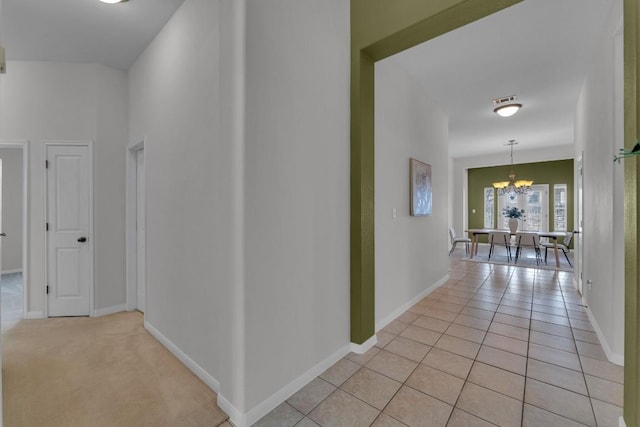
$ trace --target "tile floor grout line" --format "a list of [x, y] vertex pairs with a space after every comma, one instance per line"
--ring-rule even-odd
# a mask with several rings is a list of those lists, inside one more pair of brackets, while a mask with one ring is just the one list
[[[529, 356], [531, 345], [536, 344], [545, 353], [547, 349], [578, 357], [582, 378], [586, 385], [586, 373], [583, 368], [582, 357], [577, 348], [577, 342], [595, 345], [586, 341], [576, 339], [575, 331], [580, 330], [589, 331], [572, 325], [588, 325], [589, 321], [580, 318], [580, 311], [568, 309], [568, 301], [575, 305], [575, 299], [569, 297], [570, 285], [562, 279], [567, 273], [545, 271], [516, 266], [505, 269], [494, 266], [488, 269], [475, 268], [471, 269], [455, 270], [457, 264], [451, 264], [450, 271], [461, 271], [452, 275], [450, 280], [421, 301], [440, 301], [447, 304], [447, 308], [443, 312], [449, 313], [451, 320], [439, 319], [428, 315], [434, 304], [424, 305], [420, 311], [411, 313], [411, 322], [396, 318], [400, 325], [392, 327], [397, 333], [384, 332], [390, 337], [384, 347], [377, 347], [377, 352], [384, 351], [417, 364], [403, 382], [398, 381], [374, 370], [378, 374], [399, 384], [399, 387], [379, 412], [373, 422], [379, 419], [404, 386], [450, 406], [451, 404], [407, 384], [409, 380], [421, 365], [456, 378], [463, 383], [446, 422], [451, 422], [453, 413], [457, 410], [479, 419], [484, 419], [458, 407], [462, 392], [468, 383], [515, 400], [510, 396], [469, 380], [475, 363], [483, 363], [478, 360], [479, 351], [485, 347], [522, 357], [521, 353], [516, 353], [496, 347], [485, 345], [489, 333], [515, 340], [526, 342], [525, 370], [523, 392], [521, 401], [522, 409], [520, 420], [523, 425], [525, 417], [525, 404], [562, 419], [576, 421], [571, 418], [532, 404], [526, 403], [525, 399], [527, 387], [529, 361], [538, 360], [552, 367], [566, 369], [572, 372], [579, 372], [557, 364]], [[455, 338], [463, 342], [477, 344], [478, 350], [473, 358], [469, 358], [471, 365], [464, 379], [423, 362], [435, 349], [447, 355], [451, 352], [435, 347], [444, 335]], [[427, 351], [418, 362], [388, 349], [389, 344], [398, 338], [426, 347]], [[400, 336], [410, 325], [439, 335], [432, 346], [411, 338]], [[467, 329], [484, 333], [481, 342], [451, 335], [447, 332], [454, 326]], [[511, 328], [527, 329], [527, 341], [520, 340], [521, 335], [514, 331], [515, 336], [502, 335], [509, 332], [503, 328], [500, 333], [490, 330], [494, 323]], [[370, 359], [364, 364], [357, 363], [359, 368], [336, 388], [371, 407], [376, 408], [342, 388], [358, 372], [363, 368], [372, 369], [366, 366]], [[592, 397], [587, 386], [588, 397], [576, 391], [535, 379], [552, 387], [589, 398], [594, 419], [595, 413], [594, 400], [599, 400]], [[415, 324], [421, 318], [431, 319], [438, 322], [430, 324], [433, 328], [440, 323], [446, 325], [442, 331]], [[560, 344], [572, 339], [575, 353], [551, 346], [557, 340]], [[528, 328], [522, 328], [518, 322], [502, 323], [511, 319], [502, 317], [498, 322], [497, 313], [517, 319], [527, 319]], [[531, 341], [531, 336], [535, 332], [551, 339], [543, 344], [537, 344]], [[472, 325], [457, 323], [463, 318], [457, 319], [462, 315], [477, 319], [480, 323], [468, 322]], [[482, 310], [491, 316], [476, 317], [483, 312], [469, 313], [463, 312], [467, 309]], [[552, 312], [562, 307], [556, 307], [557, 303], [563, 304], [564, 314], [559, 314]], [[488, 321], [488, 329], [478, 329], [481, 321]], [[334, 394], [335, 390], [310, 411], [311, 412]], [[616, 381], [596, 375], [595, 377], [617, 384], [621, 384]], [[525, 306], [529, 308], [527, 317], [517, 310], [526, 310]], [[403, 425], [405, 423], [385, 413], [385, 415]], [[502, 308], [516, 314], [509, 314], [498, 311]], [[597, 362], [607, 363], [607, 361], [593, 358]], [[394, 351], [405, 351], [401, 347]], [[494, 303], [497, 293], [500, 297]], [[607, 402], [601, 401], [613, 406], [618, 406]], [[528, 288], [527, 292], [523, 293], [524, 288]], [[563, 330], [567, 331], [571, 337], [567, 333], [562, 334]], [[549, 312], [539, 311], [540, 308]], [[545, 316], [555, 316], [550, 319]], [[464, 359], [466, 356], [456, 356]], [[507, 373], [512, 371], [502, 369]], [[409, 308], [405, 313], [411, 312]], [[306, 416], [303, 414], [302, 422]], [[588, 338], [588, 335], [580, 335]]]
[[[403, 387], [404, 386], [408, 387], [414, 390], [417, 390], [412, 387], [406, 384], [406, 383], [413, 374], [422, 363], [422, 362], [435, 346], [434, 342], [434, 346], [430, 346], [430, 348], [425, 355], [421, 360], [411, 372], [403, 382], [393, 380], [401, 384], [400, 386], [393, 395], [384, 406], [382, 410], [380, 410], [380, 414], [385, 413], [385, 415], [389, 416], [395, 420], [397, 419], [384, 411], [398, 394]], [[417, 391], [430, 397], [436, 399], [435, 397], [422, 392], [418, 390]], [[377, 372], [381, 375], [385, 375], [384, 374]], [[399, 420], [398, 421], [406, 425]], [[453, 413], [453, 407], [452, 410]], [[403, 356], [398, 356], [401, 357]], [[411, 359], [406, 359], [409, 360]]]
[[[434, 348], [438, 348], [439, 350], [446, 351], [446, 350], [439, 349], [436, 345], [445, 334], [446, 336], [446, 331], [454, 324], [455, 320], [455, 317], [453, 321], [449, 321], [449, 325], [445, 331], [441, 333], [440, 337], [434, 343], [429, 350], [425, 355], [407, 378], [403, 383], [402, 385], [417, 391], [426, 395], [430, 397], [438, 400], [445, 403], [446, 404], [452, 406], [452, 409], [447, 420], [447, 424], [449, 423], [454, 411], [457, 407], [457, 404], [461, 394], [464, 387], [468, 381], [468, 378], [470, 374], [477, 357], [477, 355], [480, 349], [479, 347], [478, 351], [474, 357], [472, 365], [464, 380], [461, 390], [456, 399], [456, 402], [452, 405], [439, 399], [434, 396], [432, 396], [414, 388], [407, 384], [407, 382], [409, 379], [417, 369], [422, 363], [427, 356], [433, 349]], [[385, 407], [381, 412], [382, 413], [390, 403], [400, 390], [403, 387], [400, 387], [389, 401]], [[489, 275], [488, 274], [481, 283], [480, 287], [478, 289], [483, 286], [481, 285], [488, 280]], [[429, 367], [431, 368], [449, 375], [451, 374], [449, 374], [436, 368]], [[483, 338], [483, 343], [486, 336], [486, 332]], [[464, 305], [463, 309], [468, 306]], [[475, 294], [474, 292], [474, 297], [477, 293], [477, 290]], [[480, 347], [482, 346], [482, 343], [480, 343]], [[494, 318], [495, 316], [495, 311], [494, 313]], [[477, 417], [481, 419], [483, 418]], [[428, 298], [428, 295], [427, 297], [424, 298]], [[455, 377], [458, 378], [460, 377]]]
[[[576, 343], [574, 331], [570, 321], [570, 328], [576, 350], [578, 362], [581, 370], [583, 380], [587, 391], [587, 395], [589, 403], [595, 424], [597, 425], [598, 423], [595, 411], [592, 400], [591, 394], [584, 370], [580, 356], [578, 347]], [[566, 300], [562, 286], [559, 286], [561, 290], [566, 310]]]
[[[464, 382], [456, 399], [456, 401], [453, 406], [453, 409], [447, 421], [447, 425], [449, 423], [453, 414], [454, 410], [458, 407], [458, 403], [467, 384], [468, 383], [476, 385], [480, 387], [483, 387], [472, 382], [468, 380], [474, 367], [476, 363], [476, 362], [481, 363], [483, 362], [477, 362], [477, 358], [483, 346], [487, 336], [488, 332], [488, 330], [487, 330], [479, 347], [473, 359], [473, 361], [469, 370], [464, 380]], [[490, 322], [490, 326], [494, 319], [498, 311], [494, 311], [494, 313]], [[490, 274], [489, 274], [482, 283], [479, 289], [480, 289], [485, 282], [489, 279]], [[487, 420], [474, 414], [471, 414], [483, 420], [492, 423], [490, 424], [495, 424]], [[460, 410], [464, 410], [461, 407]], [[504, 296], [504, 291], [503, 294]], [[501, 299], [502, 301], [502, 296]], [[499, 308], [499, 303], [498, 306]]]
[[531, 316], [529, 320], [529, 327], [527, 345], [527, 355], [525, 361], [525, 370], [523, 390], [522, 400], [521, 421], [521, 425], [524, 425], [525, 410], [526, 402], [526, 396], [528, 376], [529, 358], [530, 347], [531, 341], [531, 329], [533, 318], [533, 306], [535, 298], [535, 279], [532, 287]]

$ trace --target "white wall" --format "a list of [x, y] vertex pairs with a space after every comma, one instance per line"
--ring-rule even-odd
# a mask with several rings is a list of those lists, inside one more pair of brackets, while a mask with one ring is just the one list
[[[94, 141], [94, 174], [95, 250], [99, 257], [96, 261], [96, 308], [106, 308], [124, 304], [124, 198], [123, 186], [124, 150], [127, 140], [126, 101], [126, 73], [97, 65], [41, 62], [9, 62], [7, 74], [0, 79], [2, 94], [0, 101], [0, 140], [30, 140], [29, 158], [29, 267], [28, 316], [41, 316], [44, 308], [44, 262], [45, 258], [44, 239], [43, 141]], [[117, 113], [111, 109], [125, 110]]]
[[2, 238], [2, 271], [7, 272], [22, 271], [23, 264], [22, 259], [23, 242], [22, 238], [23, 230], [23, 149], [14, 147], [0, 147], [0, 159], [2, 159], [2, 224], [1, 229], [8, 235]]
[[[612, 361], [622, 364], [624, 349], [624, 235], [621, 226], [624, 221], [624, 204], [622, 190], [623, 183], [620, 170], [625, 166], [612, 162], [613, 155], [623, 146], [622, 131], [622, 84], [621, 51], [616, 55], [616, 35], [622, 30], [622, 1], [616, 0], [609, 17], [599, 46], [581, 92], [577, 106], [575, 123], [576, 157], [584, 151], [584, 225], [583, 229], [584, 245], [583, 267], [584, 299], [592, 313], [594, 326], [598, 331], [603, 347]], [[586, 284], [589, 279], [593, 283], [591, 288]]]
[[[453, 182], [450, 188], [450, 192], [449, 196], [452, 206], [449, 221], [455, 229], [458, 236], [467, 235], [463, 231], [468, 228], [468, 223], [467, 212], [468, 208], [467, 201], [468, 192], [467, 171], [471, 168], [488, 167], [509, 164], [510, 161], [508, 152], [505, 147], [505, 154], [492, 154], [481, 156], [454, 158], [452, 161], [452, 169], [451, 174]], [[555, 148], [533, 149], [523, 150], [517, 151], [514, 155], [515, 160], [514, 164], [523, 163], [552, 161], [555, 160], [572, 159], [574, 156], [574, 145], [569, 141], [559, 141]]]
[[349, 78], [349, 2], [341, 0], [249, 0], [247, 4], [247, 84], [246, 169], [246, 247], [247, 409], [254, 407], [349, 343], [350, 339], [350, 310], [349, 187], [350, 183]]
[[[130, 70], [130, 141], [135, 142], [144, 136], [147, 174], [147, 324], [198, 366], [202, 375], [220, 385], [221, 396], [240, 416], [254, 421], [287, 390], [305, 373], [349, 345], [349, 144], [349, 3], [342, 1], [299, 0], [249, 1], [245, 9], [227, 1], [187, 0]], [[246, 112], [242, 109], [246, 89]], [[245, 57], [247, 76], [243, 77]]]
[[219, 102], [220, 90], [220, 2], [208, 0], [186, 0], [129, 71], [130, 105], [130, 142], [136, 142], [145, 137], [147, 256], [147, 293], [145, 321], [203, 370], [205, 376], [219, 383], [221, 393], [226, 397], [236, 396], [231, 373], [236, 362], [231, 359], [231, 336], [233, 312], [233, 287], [242, 285], [233, 282], [233, 249], [234, 232], [232, 147], [229, 142], [220, 138]]
[[[448, 117], [428, 96], [423, 89], [392, 57], [375, 64], [375, 232], [376, 324], [378, 329], [394, 318], [406, 303], [446, 277], [449, 269], [447, 252], [449, 203], [448, 196], [449, 163], [448, 150]], [[432, 166], [432, 188], [433, 212], [431, 216], [421, 217], [410, 217], [409, 158], [415, 158]], [[396, 209], [396, 219], [392, 214], [392, 209]]]
[[125, 187], [126, 177], [125, 148], [128, 142], [128, 87], [127, 74], [113, 68], [96, 65], [96, 123], [94, 153], [94, 227], [95, 236], [94, 249], [96, 287], [95, 289], [96, 309], [102, 309], [119, 306], [126, 302], [125, 264]]

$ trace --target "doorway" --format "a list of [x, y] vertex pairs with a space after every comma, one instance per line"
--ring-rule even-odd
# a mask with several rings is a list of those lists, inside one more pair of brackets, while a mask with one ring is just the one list
[[91, 143], [68, 143], [45, 143], [46, 244], [46, 306], [46, 317], [67, 316], [88, 316], [93, 314], [93, 212]]
[[137, 275], [136, 286], [137, 288], [136, 309], [144, 313], [145, 309], [146, 285], [146, 259], [145, 236], [145, 172], [144, 149], [136, 150], [136, 245]]
[[146, 295], [147, 291], [146, 278], [146, 187], [145, 172], [146, 168], [144, 139], [127, 147], [127, 159], [126, 216], [126, 232], [127, 238], [126, 257], [127, 291], [127, 311], [137, 310], [144, 313], [146, 309]]
[[375, 123], [374, 102], [375, 62], [431, 39], [521, 1], [517, 0], [508, 0], [500, 2], [462, 1], [454, 2], [444, 9], [442, 2], [418, 2], [409, 7], [398, 7], [392, 2], [376, 2], [373, 8], [370, 1], [351, 1], [352, 22], [351, 41], [351, 199], [350, 207], [351, 225], [351, 302], [350, 306], [351, 322], [351, 343], [362, 346], [363, 351], [375, 343], [375, 251], [374, 247], [375, 225], [375, 176], [374, 131]]
[[1, 141], [0, 146], [0, 158], [3, 164], [1, 185], [2, 189], [2, 213], [1, 231], [4, 235], [2, 239], [2, 265], [0, 269], [1, 315], [2, 332], [9, 329], [26, 316], [27, 310], [28, 280], [28, 243], [27, 238], [27, 186], [28, 145], [27, 141]]
[[576, 206], [577, 224], [575, 228], [578, 232], [575, 236], [575, 260], [576, 270], [578, 273], [576, 278], [577, 282], [577, 289], [580, 294], [583, 295], [583, 255], [584, 251], [583, 222], [583, 211], [584, 205], [583, 198], [583, 189], [584, 185], [583, 168], [584, 161], [582, 152], [576, 160], [576, 166], [577, 170], [576, 183], [577, 202]]

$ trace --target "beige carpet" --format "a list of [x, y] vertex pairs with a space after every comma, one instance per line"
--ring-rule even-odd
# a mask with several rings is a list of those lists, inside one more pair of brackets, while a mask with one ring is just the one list
[[216, 405], [217, 396], [144, 329], [142, 315], [137, 312], [125, 312], [98, 318], [60, 318], [44, 320], [23, 320], [2, 336], [4, 427], [65, 426], [91, 427], [150, 426], [226, 426], [227, 415]]

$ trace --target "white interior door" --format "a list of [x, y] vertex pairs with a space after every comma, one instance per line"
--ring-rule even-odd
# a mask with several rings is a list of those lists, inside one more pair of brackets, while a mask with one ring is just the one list
[[90, 314], [90, 289], [93, 285], [92, 274], [92, 262], [89, 238], [91, 229], [90, 208], [91, 193], [90, 156], [88, 145], [47, 145], [46, 153], [47, 163], [47, 179], [48, 245], [47, 260], [48, 316], [81, 316]]
[[136, 244], [137, 278], [136, 276], [137, 290], [136, 300], [137, 302], [137, 309], [143, 313], [145, 310], [146, 281], [146, 272], [145, 223], [145, 174], [144, 149], [136, 151]]

